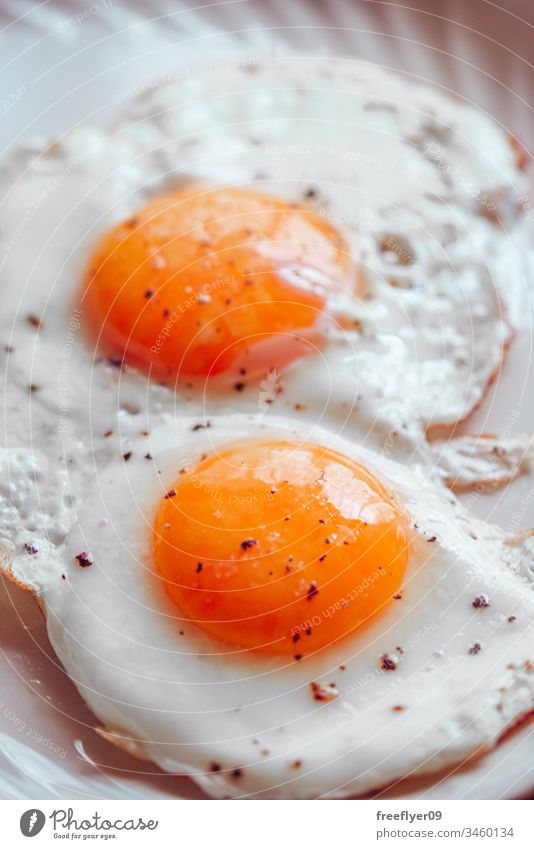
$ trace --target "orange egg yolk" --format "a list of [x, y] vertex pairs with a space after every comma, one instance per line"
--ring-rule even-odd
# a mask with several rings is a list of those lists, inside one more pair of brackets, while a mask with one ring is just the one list
[[318, 446], [306, 446], [285, 442], [245, 443], [205, 458], [193, 470], [184, 469], [160, 503], [155, 522], [154, 549], [155, 565], [180, 613], [220, 640], [240, 648], [293, 656], [297, 659], [346, 637], [368, 622], [388, 604], [401, 585], [408, 561], [408, 521], [387, 489], [362, 465], [332, 450]]
[[329, 291], [356, 284], [356, 276], [341, 236], [317, 214], [275, 198], [236, 188], [195, 188], [176, 192], [151, 201], [105, 235], [93, 252], [84, 279], [82, 301], [87, 320], [99, 342], [110, 353], [161, 378], [207, 376], [236, 372], [259, 373], [314, 351], [322, 343], [321, 320]]

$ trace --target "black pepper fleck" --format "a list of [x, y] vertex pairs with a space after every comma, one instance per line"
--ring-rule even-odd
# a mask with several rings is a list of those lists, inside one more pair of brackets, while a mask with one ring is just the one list
[[312, 581], [308, 589], [307, 594], [307, 600], [310, 601], [317, 595], [319, 591], [317, 587], [316, 581]]
[[115, 368], [119, 369], [126, 368], [126, 364], [124, 362], [123, 358], [119, 357], [111, 356], [107, 358], [108, 364]]
[[339, 692], [334, 683], [323, 685], [316, 682], [311, 682], [310, 685], [311, 690], [314, 700], [323, 702], [326, 701], [331, 701], [335, 699], [339, 696]]
[[93, 564], [93, 558], [91, 554], [87, 552], [83, 551], [78, 554], [75, 558], [80, 566], [85, 568]]
[[473, 599], [472, 606], [475, 608], [486, 608], [491, 606], [489, 598], [486, 594], [481, 594]]
[[257, 540], [256, 540], [252, 538], [247, 538], [240, 543], [240, 547], [242, 551], [245, 551], [257, 545], [258, 544]]
[[395, 659], [390, 655], [386, 653], [381, 656], [380, 661], [380, 668], [385, 671], [394, 671], [397, 667], [397, 663]]

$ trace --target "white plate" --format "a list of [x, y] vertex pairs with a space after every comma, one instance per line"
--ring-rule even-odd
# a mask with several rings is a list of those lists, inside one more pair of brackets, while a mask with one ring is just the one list
[[[119, 0], [57, 0], [39, 5], [9, 0], [0, 9], [0, 152], [33, 137], [58, 135], [80, 122], [102, 123], [110, 119], [123, 95], [182, 66], [198, 67], [230, 55], [279, 55], [297, 51], [317, 55], [351, 55], [404, 71], [443, 86], [472, 100], [527, 142], [534, 135], [534, 111], [528, 95], [534, 90], [534, 68], [527, 62], [534, 36], [534, 5], [528, 0], [508, 0], [505, 10], [489, 0], [411, 0], [410, 6], [379, 0], [328, 0], [324, 2], [241, 0], [199, 3], [194, 10], [175, 2], [127, 2]], [[6, 798], [199, 798], [200, 792], [187, 780], [162, 774], [149, 765], [140, 763], [99, 738], [92, 728], [96, 721], [53, 656], [40, 613], [28, 593], [5, 585], [0, 598], [0, 795]], [[531, 725], [510, 735], [496, 751], [451, 773], [427, 780], [405, 781], [380, 794], [392, 798], [489, 798], [529, 796], [534, 786], [534, 737]], [[507, 431], [534, 430], [531, 335], [525, 332], [516, 340], [495, 388], [463, 430]], [[471, 502], [476, 513], [506, 525], [519, 509], [523, 527], [534, 525], [534, 482], [525, 478], [506, 490]]]

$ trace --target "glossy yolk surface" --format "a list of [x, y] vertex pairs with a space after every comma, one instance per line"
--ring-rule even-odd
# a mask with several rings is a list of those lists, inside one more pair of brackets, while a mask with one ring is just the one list
[[163, 497], [155, 519], [154, 553], [156, 567], [181, 614], [197, 622], [204, 630], [236, 647], [301, 657], [343, 638], [381, 611], [400, 587], [408, 560], [408, 521], [384, 486], [365, 468], [353, 460], [321, 446], [302, 446], [288, 442], [263, 442], [229, 448], [200, 462], [194, 469], [182, 471], [172, 489]]
[[158, 377], [207, 376], [247, 369], [247, 373], [259, 373], [312, 351], [322, 343], [321, 320], [328, 290], [356, 285], [351, 262], [339, 234], [317, 215], [275, 198], [233, 188], [206, 189], [197, 187], [161, 197], [151, 202], [106, 234], [92, 254], [84, 279], [82, 305], [89, 325], [102, 346]]

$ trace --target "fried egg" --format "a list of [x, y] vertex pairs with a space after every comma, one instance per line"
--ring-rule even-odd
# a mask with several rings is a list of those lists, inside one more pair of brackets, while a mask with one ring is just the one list
[[[32, 586], [44, 606], [52, 645], [80, 692], [102, 722], [105, 737], [170, 772], [188, 775], [212, 796], [285, 798], [340, 797], [362, 794], [408, 774], [423, 774], [458, 763], [493, 746], [506, 729], [531, 710], [534, 694], [532, 580], [519, 570], [521, 545], [510, 543], [498, 528], [473, 519], [440, 482], [318, 427], [305, 443], [293, 421], [239, 416], [221, 417], [207, 428], [194, 419], [171, 420], [151, 434], [144, 458], [139, 450], [129, 461], [110, 464], [84, 500], [63, 543], [41, 556], [39, 539], [21, 531], [11, 566], [18, 581]], [[23, 458], [12, 458], [2, 480], [20, 478], [19, 504], [25, 503]], [[23, 538], [33, 540], [35, 549], [23, 550]]]
[[92, 460], [102, 464], [119, 453], [118, 431], [125, 440], [160, 423], [167, 413], [208, 414], [258, 411], [298, 418], [304, 431], [318, 422], [379, 449], [392, 442], [399, 456], [415, 451], [429, 425], [453, 425], [478, 404], [511, 336], [507, 313], [518, 322], [527, 286], [521, 259], [530, 239], [519, 199], [527, 186], [526, 163], [504, 131], [471, 106], [361, 62], [295, 57], [217, 71], [151, 90], [137, 100], [121, 105], [109, 130], [78, 129], [53, 142], [23, 149], [1, 170], [2, 271], [6, 294], [1, 318], [2, 364], [6, 374], [6, 431], [9, 445], [24, 444], [31, 430], [34, 442], [75, 466], [90, 440]]

